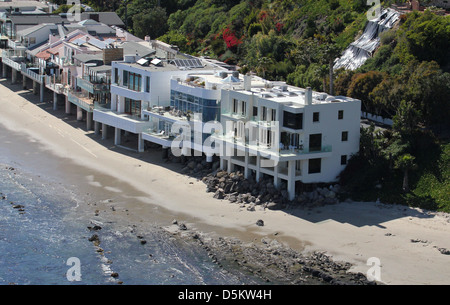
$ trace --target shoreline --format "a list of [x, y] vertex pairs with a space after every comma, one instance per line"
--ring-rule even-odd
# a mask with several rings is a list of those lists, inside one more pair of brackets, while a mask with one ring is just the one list
[[[39, 104], [38, 99], [28, 90], [21, 90], [19, 85], [9, 85], [8, 80], [2, 79], [0, 83], [0, 124], [14, 133], [26, 136], [29, 142], [38, 146], [40, 151], [27, 151], [27, 143], [13, 143], [13, 139], [6, 139], [24, 153], [19, 157], [23, 166], [32, 168], [43, 175], [50, 176], [60, 173], [66, 181], [73, 181], [74, 185], [88, 185], [90, 194], [96, 192], [102, 196], [109, 196], [114, 201], [104, 207], [133, 210], [132, 215], [125, 215], [129, 222], [144, 223], [150, 219], [166, 225], [175, 219], [186, 224], [189, 230], [238, 239], [245, 243], [255, 242], [261, 245], [263, 239], [274, 240], [301, 253], [324, 252], [335, 261], [344, 261], [353, 265], [351, 271], [366, 274], [369, 268], [366, 261], [372, 257], [379, 257], [381, 262], [381, 282], [387, 284], [450, 284], [450, 256], [441, 254], [438, 249], [450, 249], [450, 219], [448, 214], [423, 211], [402, 206], [351, 202], [311, 209], [293, 209], [277, 211], [257, 209], [251, 212], [227, 201], [215, 199], [211, 193], [205, 193], [206, 186], [202, 181], [180, 174], [180, 165], [163, 162], [157, 152], [134, 153], [114, 146], [111, 139], [103, 141], [91, 132], [85, 132], [85, 123], [78, 123], [74, 117], [65, 115], [62, 110], [54, 111], [49, 103]], [[39, 158], [40, 154], [47, 154], [49, 158], [42, 158], [43, 164], [37, 164], [35, 158]], [[255, 224], [258, 219], [264, 220], [265, 225], [261, 227]], [[52, 178], [58, 181], [58, 175]], [[81, 176], [85, 181], [78, 181]]]

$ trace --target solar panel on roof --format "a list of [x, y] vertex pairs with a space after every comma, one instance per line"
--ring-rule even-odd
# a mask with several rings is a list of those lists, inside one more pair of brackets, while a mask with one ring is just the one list
[[102, 49], [106, 48], [106, 44], [103, 42], [97, 39], [95, 39], [91, 38], [88, 42], [92, 45], [101, 49]]
[[203, 65], [199, 59], [175, 59], [172, 61], [172, 65], [173, 64], [180, 68], [182, 67], [189, 68], [203, 68]]

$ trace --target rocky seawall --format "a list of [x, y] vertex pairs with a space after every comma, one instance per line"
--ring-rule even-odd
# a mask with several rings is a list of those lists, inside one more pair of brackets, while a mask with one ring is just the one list
[[281, 182], [279, 187], [275, 187], [273, 178], [268, 176], [262, 175], [260, 181], [256, 181], [253, 176], [245, 178], [243, 173], [238, 171], [229, 173], [220, 169], [220, 161], [216, 160], [210, 163], [206, 162], [205, 157], [175, 157], [168, 152], [167, 157], [168, 162], [180, 163], [182, 167], [181, 173], [194, 177], [204, 182], [206, 186], [205, 191], [214, 193], [213, 197], [220, 200], [227, 200], [232, 203], [245, 205], [250, 212], [259, 206], [273, 210], [288, 208], [293, 206], [316, 207], [338, 203], [341, 189], [340, 184], [302, 185], [298, 193], [293, 200], [289, 200], [286, 182]]

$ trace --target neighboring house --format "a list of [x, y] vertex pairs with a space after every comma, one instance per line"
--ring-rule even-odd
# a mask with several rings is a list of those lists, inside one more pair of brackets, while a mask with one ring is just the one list
[[123, 28], [125, 25], [123, 21], [120, 18], [115, 12], [82, 12], [81, 15], [81, 20], [94, 20], [100, 23], [105, 24], [109, 26], [115, 26]]

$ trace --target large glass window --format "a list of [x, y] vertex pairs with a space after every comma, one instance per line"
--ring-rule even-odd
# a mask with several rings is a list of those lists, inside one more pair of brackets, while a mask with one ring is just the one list
[[295, 130], [302, 129], [303, 127], [303, 113], [301, 113], [295, 114], [290, 112], [284, 111], [283, 118], [283, 126], [292, 129], [297, 129]]
[[136, 91], [141, 91], [141, 85], [142, 81], [141, 80], [142, 76], [140, 74], [132, 73], [128, 71], [123, 71], [123, 86], [126, 87], [131, 90]]
[[309, 138], [309, 150], [312, 151], [320, 151], [322, 148], [322, 134], [311, 134]]
[[219, 120], [220, 116], [220, 106], [216, 100], [212, 100], [204, 99], [187, 94], [186, 94], [171, 90], [171, 106], [174, 108], [183, 112], [192, 111], [193, 113], [197, 113], [202, 114], [202, 120], [205, 122]]
[[137, 101], [132, 99], [126, 98], [125, 99], [125, 113], [135, 116], [141, 117], [141, 101]]

